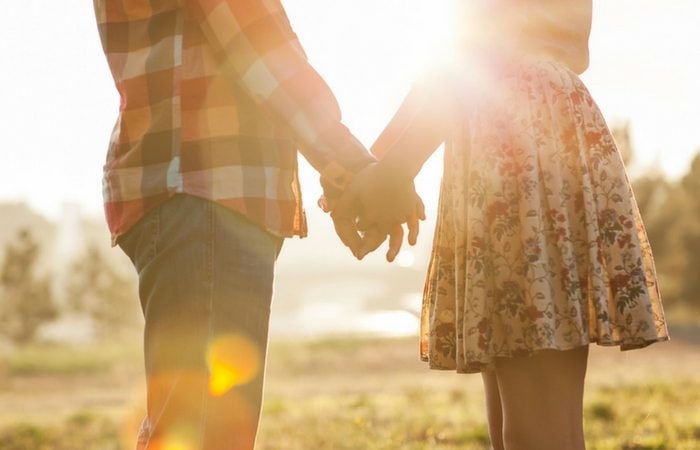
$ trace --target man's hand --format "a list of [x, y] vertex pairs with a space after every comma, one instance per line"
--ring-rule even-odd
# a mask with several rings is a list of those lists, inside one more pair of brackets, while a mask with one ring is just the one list
[[[336, 233], [344, 244], [349, 247], [353, 254], [357, 259], [362, 260], [365, 256], [378, 248], [387, 239], [387, 234], [380, 232], [378, 228], [373, 227], [364, 232], [359, 232], [356, 225], [356, 219], [352, 218], [334, 215], [333, 220]], [[396, 224], [394, 228], [388, 233], [389, 237], [389, 247], [386, 254], [387, 261], [393, 262], [401, 249], [404, 233], [403, 228], [401, 224]], [[414, 234], [417, 235], [417, 221], [416, 226]], [[413, 241], [410, 245], [415, 245], [415, 237]], [[411, 230], [408, 235], [411, 236]]]
[[[358, 253], [354, 256], [361, 260], [368, 254], [374, 251], [383, 243], [386, 238], [387, 233], [382, 233], [378, 227], [372, 227], [364, 233]], [[425, 219], [424, 206], [420, 198], [416, 195], [416, 203], [414, 212], [407, 218], [406, 225], [408, 232], [407, 242], [412, 246], [416, 244], [419, 231], [419, 221]], [[388, 233], [389, 241], [389, 247], [386, 254], [386, 258], [388, 262], [393, 262], [400, 251], [403, 242], [404, 232], [403, 225], [397, 222]]]
[[412, 180], [400, 180], [383, 170], [381, 163], [370, 165], [358, 173], [340, 198], [332, 205], [326, 205], [326, 210], [330, 208], [336, 231], [342, 242], [349, 247], [358, 260], [378, 248], [389, 235], [389, 248], [386, 256], [388, 261], [392, 262], [400, 251], [404, 235], [403, 223], [407, 223], [409, 244], [415, 245], [419, 231], [419, 220], [425, 219], [424, 207], [414, 188]]

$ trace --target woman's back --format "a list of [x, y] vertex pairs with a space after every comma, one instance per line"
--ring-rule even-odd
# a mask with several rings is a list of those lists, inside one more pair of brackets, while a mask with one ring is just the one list
[[470, 12], [474, 20], [470, 21], [473, 25], [466, 30], [471, 36], [471, 41], [488, 49], [498, 48], [511, 52], [524, 53], [551, 57], [565, 64], [579, 74], [587, 68], [589, 59], [588, 42], [591, 27], [592, 9], [591, 0], [478, 0], [473, 3]]

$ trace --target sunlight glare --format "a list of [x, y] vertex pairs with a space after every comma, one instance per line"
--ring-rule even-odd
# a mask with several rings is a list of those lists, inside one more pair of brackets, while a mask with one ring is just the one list
[[396, 337], [405, 336], [413, 336], [418, 332], [419, 326], [419, 320], [413, 313], [406, 311], [397, 310], [393, 311], [381, 311], [370, 313], [363, 317], [361, 325], [358, 329], [365, 333], [376, 335]]
[[[412, 9], [412, 15], [424, 25], [418, 31], [420, 35], [420, 39], [414, 41], [417, 45], [404, 48], [420, 65], [416, 68], [418, 73], [412, 74], [416, 77], [427, 71], [453, 61], [457, 57], [458, 47], [458, 30], [460, 26], [458, 0], [435, 0], [428, 2], [422, 2], [420, 6]], [[388, 26], [384, 33], [395, 33], [400, 31]]]
[[258, 373], [260, 369], [260, 353], [256, 345], [248, 338], [242, 335], [231, 335], [221, 336], [210, 344], [207, 356], [207, 361], [209, 369], [209, 389], [212, 396], [222, 396], [235, 387], [250, 382]]
[[165, 443], [164, 446], [164, 450], [194, 450], [195, 447], [193, 446], [188, 445], [187, 443], [181, 442], [177, 440], [172, 440], [170, 441]]
[[405, 250], [400, 252], [396, 259], [397, 264], [401, 267], [405, 268], [412, 267], [415, 263], [416, 259], [414, 253], [409, 250]]
[[195, 450], [197, 447], [194, 436], [191, 432], [191, 430], [187, 430], [183, 429], [171, 430], [164, 436], [161, 439], [151, 440], [149, 447], [155, 450]]

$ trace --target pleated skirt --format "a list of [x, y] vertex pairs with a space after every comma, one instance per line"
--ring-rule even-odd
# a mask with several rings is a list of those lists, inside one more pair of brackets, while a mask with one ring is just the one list
[[668, 338], [651, 249], [621, 156], [601, 112], [578, 76], [560, 63], [545, 60], [515, 62], [490, 66], [482, 78], [467, 74], [455, 86], [459, 106], [445, 150], [445, 159], [436, 230], [422, 306], [420, 346], [421, 358], [433, 368], [469, 373], [491, 369], [496, 358], [524, 357], [545, 349], [566, 350], [594, 343], [628, 350], [643, 347]]

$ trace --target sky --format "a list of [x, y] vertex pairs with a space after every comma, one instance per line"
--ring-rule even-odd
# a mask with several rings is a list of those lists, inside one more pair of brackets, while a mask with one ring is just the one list
[[[25, 201], [44, 215], [56, 217], [65, 203], [77, 204], [87, 214], [101, 214], [101, 174], [109, 136], [117, 113], [118, 99], [99, 44], [90, 1], [0, 0], [0, 194], [0, 202]], [[700, 145], [700, 19], [700, 2], [695, 0], [594, 0], [594, 21], [591, 39], [591, 66], [582, 77], [611, 125], [629, 121], [637, 157], [629, 169], [633, 175], [655, 167], [673, 179], [681, 176]], [[388, 120], [417, 75], [443, 50], [449, 33], [450, 13], [442, 0], [282, 0], [311, 61], [335, 91], [344, 113], [344, 122], [369, 146]], [[429, 205], [434, 204], [439, 180], [439, 160], [431, 160], [418, 180], [418, 189]], [[303, 169], [304, 196], [312, 200], [319, 192], [317, 177], [306, 165]]]

